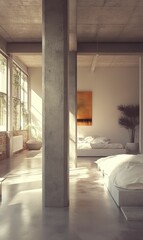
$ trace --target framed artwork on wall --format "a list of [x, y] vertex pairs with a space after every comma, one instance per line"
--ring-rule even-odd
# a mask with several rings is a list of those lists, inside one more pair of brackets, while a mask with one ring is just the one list
[[77, 94], [77, 125], [82, 126], [91, 126], [92, 124], [92, 92], [90, 91], [78, 91]]

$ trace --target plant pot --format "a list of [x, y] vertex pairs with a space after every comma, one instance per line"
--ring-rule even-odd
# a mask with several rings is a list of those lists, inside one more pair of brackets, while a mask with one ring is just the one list
[[28, 140], [26, 143], [28, 149], [31, 150], [40, 150], [42, 146], [42, 142], [39, 140]]
[[133, 154], [137, 154], [139, 150], [139, 143], [126, 143], [126, 147], [127, 153]]

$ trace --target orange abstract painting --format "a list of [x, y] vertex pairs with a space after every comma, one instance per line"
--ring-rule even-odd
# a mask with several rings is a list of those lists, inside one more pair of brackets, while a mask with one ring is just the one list
[[77, 94], [77, 125], [81, 125], [86, 126], [92, 125], [92, 92], [90, 91], [78, 91]]

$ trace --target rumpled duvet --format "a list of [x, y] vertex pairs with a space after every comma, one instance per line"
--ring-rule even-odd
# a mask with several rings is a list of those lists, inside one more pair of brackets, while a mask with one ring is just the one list
[[134, 155], [126, 154], [118, 154], [120, 155], [111, 156], [103, 158], [98, 159], [96, 162], [99, 168], [103, 174], [109, 177], [110, 181], [112, 181], [115, 186], [120, 188], [129, 189], [143, 189], [143, 154]]

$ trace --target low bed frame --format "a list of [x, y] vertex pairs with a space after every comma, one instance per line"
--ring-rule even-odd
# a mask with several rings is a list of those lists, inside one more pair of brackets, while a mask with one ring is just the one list
[[124, 148], [119, 148], [113, 149], [115, 148], [111, 149], [110, 148], [104, 149], [106, 148], [102, 149], [96, 149], [90, 148], [92, 149], [77, 149], [77, 157], [82, 157], [86, 156], [85, 157], [99, 156], [103, 157], [101, 156], [107, 156], [119, 154], [123, 154], [126, 153], [126, 149]]
[[108, 176], [104, 176], [104, 178], [105, 184], [109, 191], [113, 199], [119, 207], [128, 206], [143, 206], [143, 190], [138, 190], [140, 189], [135, 190], [131, 189], [122, 189], [114, 186], [110, 180], [109, 180]]

